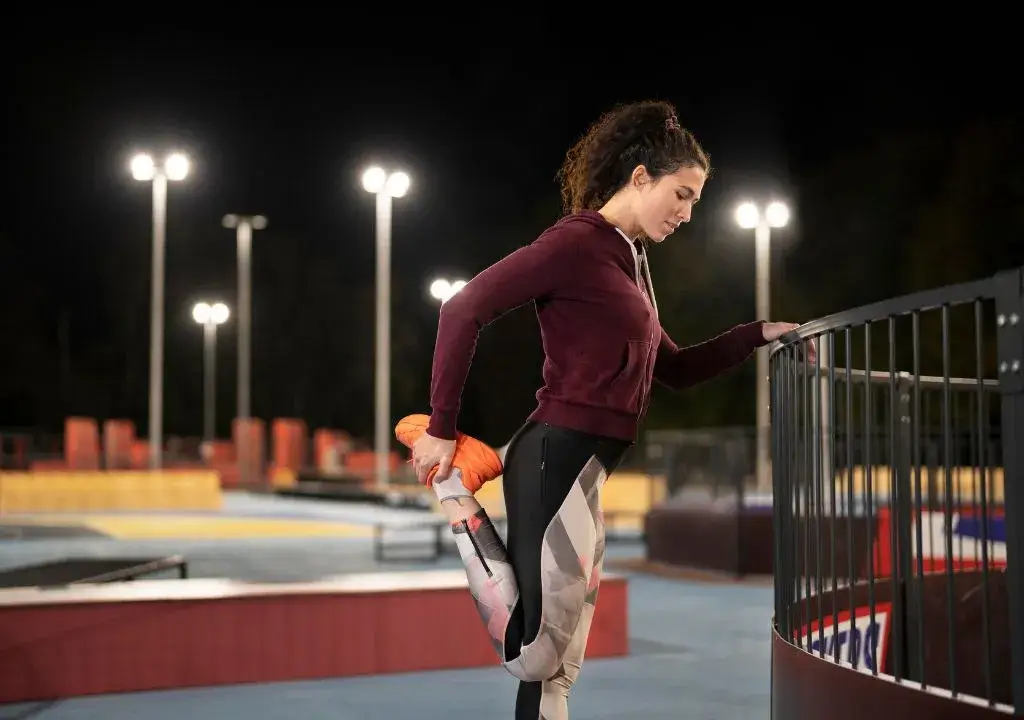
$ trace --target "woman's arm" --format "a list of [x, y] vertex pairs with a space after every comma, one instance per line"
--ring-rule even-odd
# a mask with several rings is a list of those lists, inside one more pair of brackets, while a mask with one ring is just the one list
[[530, 244], [515, 251], [477, 275], [441, 307], [433, 360], [431, 388], [431, 417], [427, 432], [432, 436], [443, 439], [455, 439], [457, 418], [462, 393], [475, 352], [477, 340], [481, 329], [508, 312], [549, 293], [566, 281], [579, 265], [578, 235], [569, 228], [556, 226], [549, 229]]
[[654, 379], [674, 390], [680, 390], [691, 387], [711, 379], [743, 362], [758, 348], [766, 344], [763, 320], [737, 326], [722, 334], [698, 344], [680, 348], [676, 345], [663, 328], [655, 362]]

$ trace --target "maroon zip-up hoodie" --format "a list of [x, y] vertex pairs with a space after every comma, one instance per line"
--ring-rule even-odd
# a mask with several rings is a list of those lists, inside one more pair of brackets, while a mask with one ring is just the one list
[[454, 440], [461, 397], [482, 328], [506, 313], [534, 300], [545, 354], [543, 369], [544, 386], [535, 394], [539, 403], [530, 420], [634, 442], [639, 424], [647, 408], [653, 379], [677, 391], [705, 381], [746, 360], [764, 341], [761, 321], [741, 325], [702, 343], [680, 349], [660, 326], [644, 261], [646, 256], [597, 211], [582, 211], [563, 218], [531, 242], [478, 274], [441, 307], [432, 371], [430, 435]]

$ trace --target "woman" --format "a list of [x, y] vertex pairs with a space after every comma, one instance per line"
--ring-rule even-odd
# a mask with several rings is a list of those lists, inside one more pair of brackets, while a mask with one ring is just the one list
[[[679, 348], [661, 327], [647, 261], [647, 242], [660, 243], [690, 218], [710, 171], [709, 159], [692, 134], [679, 125], [674, 107], [664, 102], [643, 102], [620, 107], [602, 116], [567, 154], [560, 176], [567, 215], [531, 242], [480, 273], [441, 308], [433, 366], [430, 415], [405, 418], [396, 432], [412, 450], [412, 462], [420, 482], [434, 487], [456, 535], [474, 597], [505, 667], [520, 680], [515, 718], [567, 719], [567, 697], [582, 662], [602, 566], [605, 537], [598, 496], [602, 484], [637, 438], [637, 428], [647, 411], [653, 379], [678, 390], [712, 378], [744, 361], [758, 348], [797, 326], [789, 323], [749, 322], [696, 346]], [[455, 431], [460, 400], [480, 330], [503, 314], [530, 301], [536, 305], [545, 357], [537, 407], [509, 444], [502, 471], [488, 447]], [[473, 494], [480, 484], [502, 472], [508, 532], [506, 549]]]

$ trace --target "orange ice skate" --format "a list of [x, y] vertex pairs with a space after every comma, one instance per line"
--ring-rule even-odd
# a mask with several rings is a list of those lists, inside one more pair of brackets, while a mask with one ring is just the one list
[[[487, 482], [502, 474], [502, 463], [496, 452], [484, 442], [458, 431], [456, 438], [456, 447], [451, 467], [460, 471], [463, 486], [471, 493], [475, 493]], [[395, 427], [396, 438], [405, 446], [411, 448], [414, 444], [426, 431], [429, 421], [429, 416], [422, 414], [414, 414], [402, 418]], [[427, 486], [431, 488], [438, 469], [435, 465], [428, 474]]]

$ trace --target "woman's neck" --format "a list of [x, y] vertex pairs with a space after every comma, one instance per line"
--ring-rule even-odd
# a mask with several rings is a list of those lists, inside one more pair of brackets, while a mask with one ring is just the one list
[[612, 198], [608, 203], [601, 207], [598, 211], [609, 223], [617, 227], [630, 238], [635, 240], [640, 236], [641, 232], [639, 225], [633, 218], [627, 207], [621, 203], [616, 202], [616, 198]]

